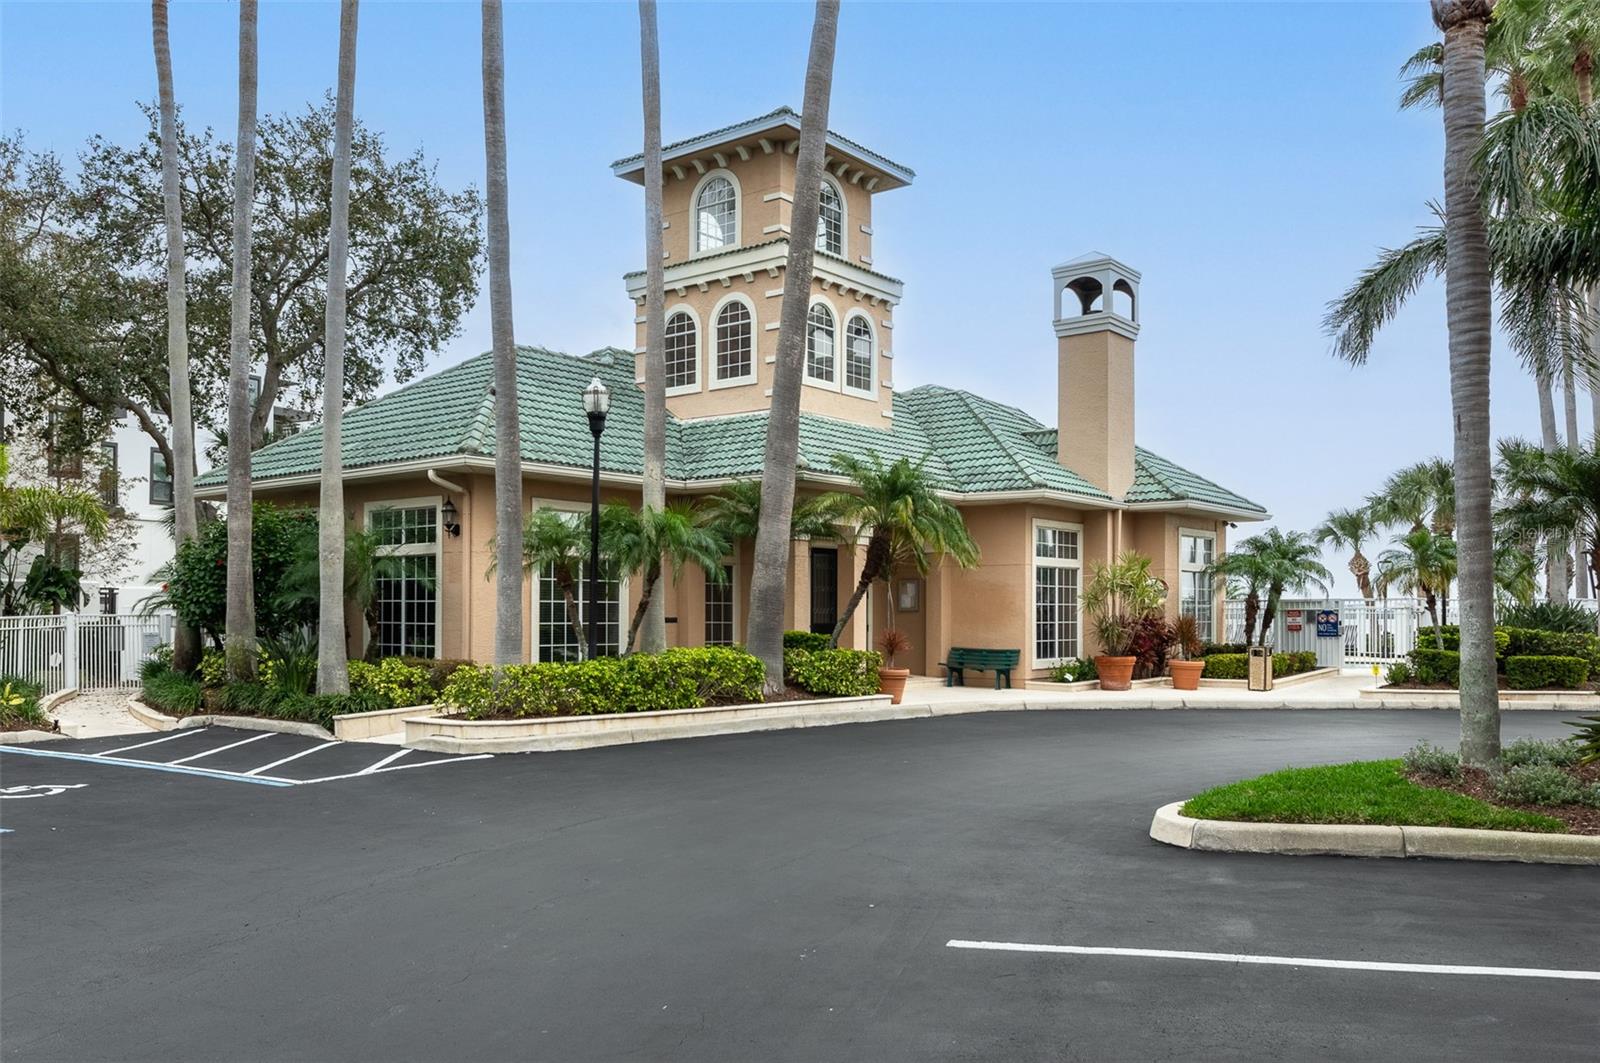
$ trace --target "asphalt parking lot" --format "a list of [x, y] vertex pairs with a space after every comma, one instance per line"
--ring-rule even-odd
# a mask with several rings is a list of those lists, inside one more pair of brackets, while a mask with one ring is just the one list
[[[1600, 981], [1200, 961], [1170, 952], [1573, 971], [1600, 970], [1600, 871], [1567, 867], [1209, 854], [1160, 846], [1145, 835], [1154, 807], [1219, 782], [1288, 765], [1397, 754], [1419, 737], [1451, 741], [1458, 723], [1449, 712], [1001, 712], [432, 764], [363, 772], [396, 747], [364, 746], [310, 753], [259, 774], [318, 783], [274, 786], [111, 762], [0, 754], [0, 793], [31, 786], [39, 796], [0, 801], [0, 957], [0, 1053], [15, 1060], [360, 1060], [1593, 1059], [1600, 1039]], [[273, 737], [182, 764], [244, 773], [264, 763]], [[1147, 951], [1088, 955], [950, 947], [952, 940]], [[1510, 713], [1505, 734], [1560, 735], [1562, 716]], [[225, 745], [250, 735], [234, 731], [175, 741]], [[117, 742], [55, 744], [89, 758]]]

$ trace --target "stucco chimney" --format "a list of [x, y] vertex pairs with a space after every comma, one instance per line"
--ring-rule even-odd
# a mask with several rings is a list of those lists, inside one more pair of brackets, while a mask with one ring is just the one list
[[1058, 343], [1058, 462], [1120, 499], [1132, 484], [1134, 473], [1134, 351], [1139, 328], [1138, 272], [1106, 255], [1093, 253], [1053, 268], [1055, 327]]

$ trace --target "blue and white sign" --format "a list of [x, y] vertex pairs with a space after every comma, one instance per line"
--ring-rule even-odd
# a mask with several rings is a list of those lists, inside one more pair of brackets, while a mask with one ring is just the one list
[[1316, 616], [1317, 638], [1338, 638], [1341, 634], [1338, 610], [1318, 610]]

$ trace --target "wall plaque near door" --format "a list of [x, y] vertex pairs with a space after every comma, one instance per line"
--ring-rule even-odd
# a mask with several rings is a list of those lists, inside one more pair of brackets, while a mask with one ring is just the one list
[[900, 612], [919, 612], [920, 606], [922, 579], [907, 579], [898, 581], [896, 585], [896, 610]]

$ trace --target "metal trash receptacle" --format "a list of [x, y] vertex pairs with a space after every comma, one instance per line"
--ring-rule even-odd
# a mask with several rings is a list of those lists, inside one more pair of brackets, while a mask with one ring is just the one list
[[1270, 691], [1273, 687], [1273, 658], [1271, 649], [1267, 647], [1255, 646], [1249, 648], [1248, 673], [1248, 691]]

